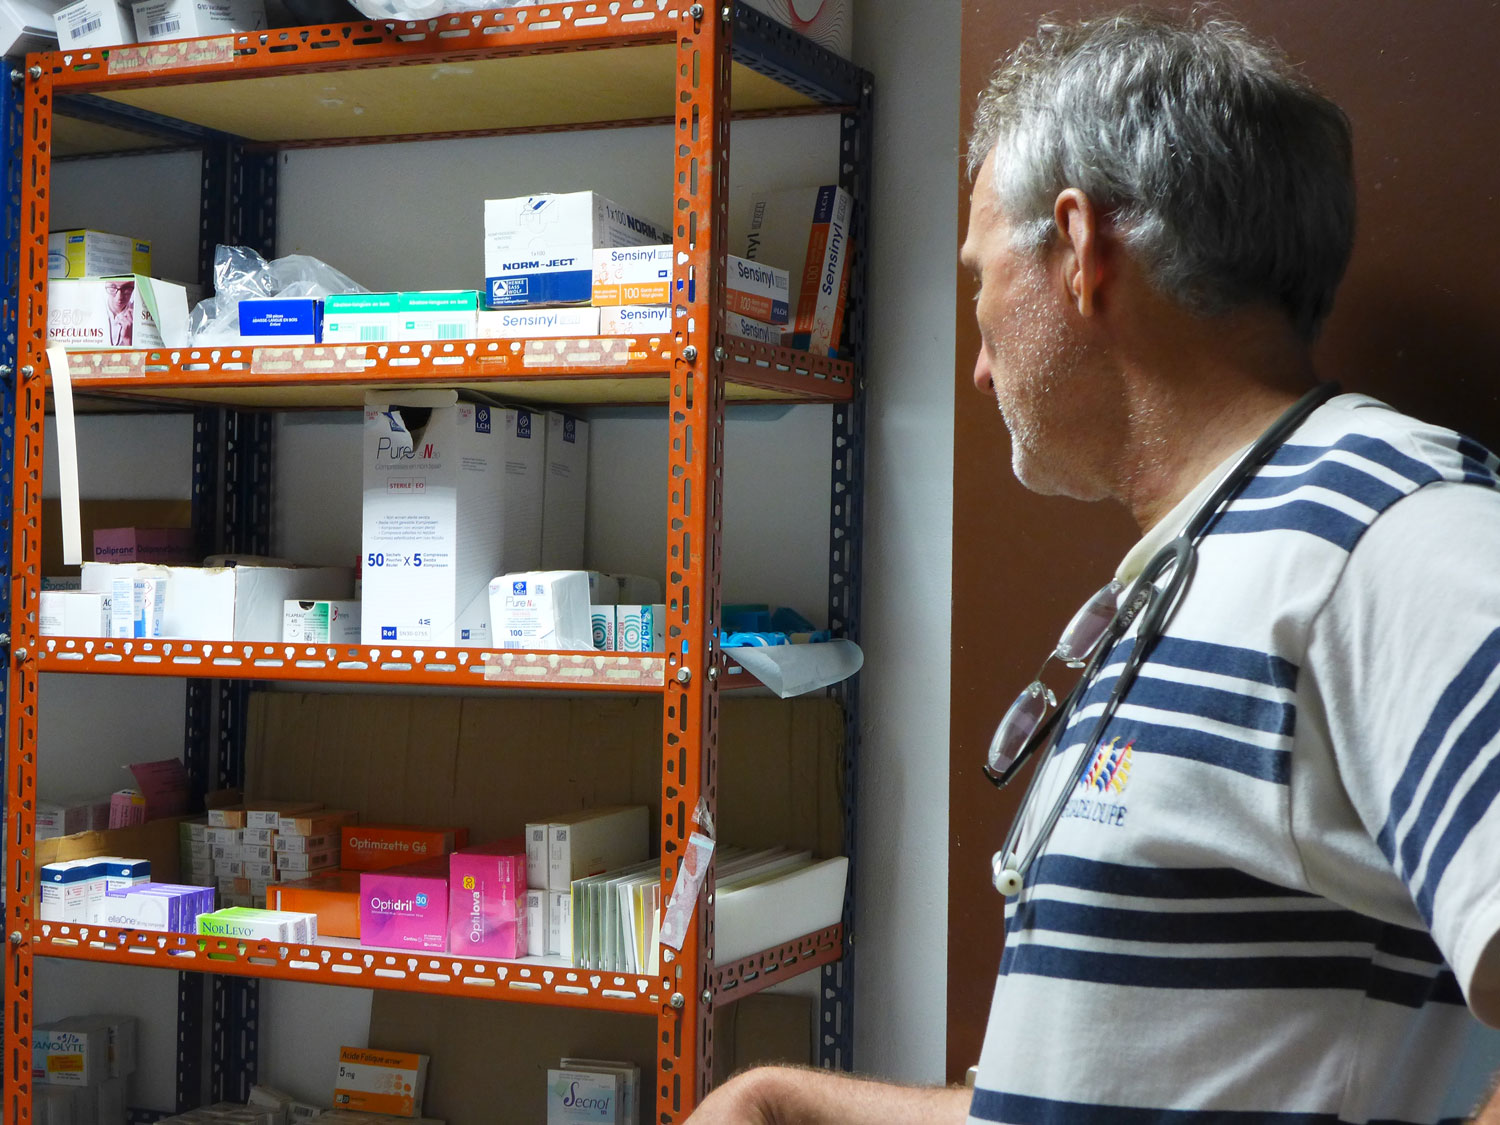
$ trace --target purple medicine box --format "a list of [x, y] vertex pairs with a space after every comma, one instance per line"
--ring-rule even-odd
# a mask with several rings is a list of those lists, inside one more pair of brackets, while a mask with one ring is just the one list
[[454, 953], [511, 959], [527, 955], [527, 920], [524, 902], [527, 888], [525, 838], [518, 838], [467, 849], [449, 855], [449, 950]]
[[447, 947], [448, 913], [448, 859], [442, 856], [407, 865], [360, 873], [360, 942], [366, 946], [444, 951]]

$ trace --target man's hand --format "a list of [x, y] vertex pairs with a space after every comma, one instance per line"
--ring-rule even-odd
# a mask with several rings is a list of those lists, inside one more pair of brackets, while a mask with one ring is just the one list
[[710, 1095], [689, 1119], [690, 1125], [962, 1125], [966, 1121], [971, 1094], [967, 1089], [910, 1087], [865, 1080], [833, 1072], [808, 1068], [768, 1067], [742, 1072]]

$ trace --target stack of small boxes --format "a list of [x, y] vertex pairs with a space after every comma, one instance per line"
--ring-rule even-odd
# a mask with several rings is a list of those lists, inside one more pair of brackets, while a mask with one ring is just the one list
[[32, 1037], [33, 1121], [40, 1125], [87, 1122], [103, 1125], [124, 1125], [126, 1118], [126, 1079], [136, 1071], [136, 1020], [127, 1016], [94, 1015], [67, 1018], [33, 1027]]
[[[317, 803], [260, 801], [235, 807], [210, 810], [206, 825], [185, 825], [185, 859], [194, 881], [207, 878], [218, 889], [221, 906], [265, 908], [267, 887], [283, 880], [304, 879], [317, 872], [338, 867], [340, 854], [338, 830], [358, 817], [346, 810], [324, 810]], [[201, 831], [204, 838], [200, 845], [194, 837]], [[205, 851], [208, 870], [203, 869]]]

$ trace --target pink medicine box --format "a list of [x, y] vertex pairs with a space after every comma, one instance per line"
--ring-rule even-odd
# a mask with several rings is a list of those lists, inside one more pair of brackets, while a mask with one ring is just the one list
[[505, 841], [466, 849], [449, 855], [449, 951], [477, 956], [510, 959], [526, 956], [528, 934], [525, 901], [527, 889], [525, 843], [521, 836]]
[[365, 946], [443, 951], [447, 948], [448, 924], [448, 865], [446, 856], [360, 874], [360, 942]]

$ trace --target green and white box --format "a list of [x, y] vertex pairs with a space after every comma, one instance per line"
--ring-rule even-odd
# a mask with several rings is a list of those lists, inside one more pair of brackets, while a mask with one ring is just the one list
[[491, 645], [489, 583], [497, 574], [540, 568], [544, 441], [541, 416], [526, 410], [460, 403], [454, 391], [412, 391], [391, 399], [389, 391], [367, 395], [364, 420], [361, 642], [370, 645], [399, 643]]
[[477, 290], [450, 290], [331, 295], [324, 299], [323, 344], [349, 344], [392, 341], [472, 339], [476, 334]]
[[284, 602], [283, 629], [283, 641], [289, 643], [306, 643], [359, 644], [361, 635], [361, 605], [359, 601], [325, 600], [290, 600]]

